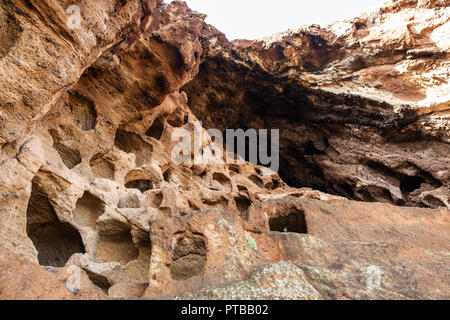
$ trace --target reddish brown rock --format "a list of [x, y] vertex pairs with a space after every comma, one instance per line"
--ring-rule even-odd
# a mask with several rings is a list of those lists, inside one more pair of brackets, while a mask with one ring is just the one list
[[[181, 217], [194, 211], [215, 208], [228, 211], [236, 215], [264, 195], [297, 192], [287, 187], [274, 172], [266, 174], [257, 167], [245, 163], [237, 166], [221, 165], [178, 165], [172, 160], [169, 147], [177, 143], [171, 140], [173, 131], [180, 128], [193, 132], [196, 119], [189, 110], [185, 94], [176, 91], [194, 76], [198, 69], [201, 47], [197, 39], [203, 24], [204, 16], [190, 11], [183, 3], [175, 2], [170, 5], [161, 4], [144, 10], [148, 21], [145, 25], [122, 33], [118, 43], [109, 43], [94, 62], [80, 69], [80, 76], [57, 96], [45, 113], [32, 121], [29, 129], [14, 141], [3, 145], [0, 165], [1, 177], [0, 236], [3, 246], [43, 266], [63, 267], [67, 264], [82, 267], [96, 285], [116, 298], [142, 296], [149, 284], [149, 270], [152, 258], [158, 251], [152, 250], [151, 224], [161, 220]], [[2, 75], [20, 81], [20, 74], [10, 69]], [[18, 49], [6, 52], [2, 62], [18, 51], [27, 49], [17, 43]], [[5, 117], [11, 123], [22, 124], [17, 118]], [[19, 14], [11, 7], [6, 7], [12, 16]], [[172, 291], [153, 288], [161, 295]], [[243, 277], [241, 270], [236, 276], [230, 275], [233, 279]], [[64, 49], [68, 55], [71, 49]]]
[[449, 27], [450, 11], [446, 1], [396, 1], [352, 20], [338, 22], [327, 27], [311, 26], [280, 33], [262, 40], [228, 42], [224, 35], [212, 27], [205, 25], [200, 38], [204, 49], [199, 75], [185, 87], [194, 114], [202, 120], [205, 127], [225, 129], [230, 128], [280, 129], [281, 178], [292, 186], [308, 187], [362, 201], [378, 201], [399, 205], [450, 208], [449, 170], [450, 166], [448, 73], [449, 41], [445, 34]]
[[[433, 210], [418, 208], [404, 208], [381, 204], [373, 204], [343, 200], [322, 201], [311, 199], [284, 198], [279, 200], [254, 204], [249, 211], [244, 228], [250, 231], [258, 244], [258, 251], [270, 260], [289, 261], [301, 267], [305, 272], [309, 281], [326, 299], [448, 299], [450, 294], [447, 270], [445, 266], [449, 265], [448, 248], [450, 241], [450, 220], [449, 211], [443, 208]], [[380, 270], [380, 287], [370, 290], [366, 284], [372, 270]]]
[[[100, 289], [92, 284], [86, 274], [77, 267], [73, 266], [62, 268], [42, 267], [34, 264], [4, 248], [0, 247], [0, 299], [15, 300], [80, 300], [89, 299], [102, 300], [107, 298]], [[75, 279], [79, 271], [80, 280]]]
[[[446, 108], [435, 105], [445, 83], [431, 85], [426, 98], [430, 105], [396, 103], [386, 92], [397, 93], [400, 84], [420, 95], [424, 93], [405, 76], [391, 71], [413, 61], [419, 82], [442, 73], [448, 59], [440, 37], [429, 45], [446, 25], [447, 8], [437, 2], [397, 2], [381, 9], [382, 17], [366, 28], [365, 17], [340, 25], [323, 29], [316, 26], [263, 41], [229, 43], [218, 31], [204, 23], [205, 16], [191, 11], [183, 2], [175, 1], [168, 5], [158, 1], [101, 1], [80, 6], [83, 17], [80, 30], [67, 29], [67, 2], [48, 1], [8, 2], [0, 4], [0, 85], [0, 243], [0, 297], [4, 299], [82, 299], [115, 298], [326, 299], [448, 298], [448, 209], [448, 156]], [[202, 132], [201, 148], [214, 142], [198, 124], [198, 116], [207, 126], [228, 127], [281, 128], [282, 176], [297, 189], [287, 185], [276, 172], [251, 163], [220, 164], [177, 163], [171, 155], [174, 131]], [[391, 18], [410, 17], [411, 31], [423, 35], [412, 41], [400, 27], [398, 38], [388, 38]], [[438, 209], [406, 208], [344, 200], [343, 196], [363, 200], [442, 208]], [[380, 288], [367, 287], [375, 272], [382, 272]], [[363, 82], [385, 98], [377, 101], [364, 90]], [[335, 85], [362, 90], [350, 96], [336, 89]], [[73, 272], [80, 272], [80, 287], [73, 286]], [[223, 153], [224, 161], [235, 156]], [[428, 13], [423, 23], [421, 13]]]

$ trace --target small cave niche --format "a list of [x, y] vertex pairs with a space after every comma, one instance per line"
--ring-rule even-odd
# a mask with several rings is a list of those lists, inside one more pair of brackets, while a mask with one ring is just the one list
[[87, 269], [84, 269], [89, 278], [92, 282], [92, 283], [98, 287], [107, 295], [109, 289], [112, 285], [108, 279], [108, 278], [100, 274], [94, 273], [91, 271]]
[[98, 218], [104, 213], [105, 207], [104, 203], [97, 197], [86, 191], [81, 198], [77, 201], [75, 211], [74, 209], [73, 216], [74, 222], [79, 225], [85, 227], [95, 228], [95, 225]]
[[172, 255], [172, 262], [170, 266], [170, 273], [173, 280], [182, 281], [203, 273], [207, 262], [207, 251], [205, 239], [203, 235], [193, 234], [180, 234], [176, 236], [176, 242], [173, 248]]
[[230, 172], [237, 173], [235, 174], [240, 174], [240, 170], [239, 166], [235, 165], [230, 165], [229, 168]]
[[307, 160], [308, 155], [305, 155], [299, 151], [300, 147], [289, 147], [284, 149], [280, 149], [280, 168], [278, 173], [282, 180], [292, 187], [298, 188], [307, 187], [324, 192], [327, 192], [325, 175], [321, 167], [313, 162]]
[[96, 252], [96, 262], [100, 263], [113, 262], [117, 262], [125, 266], [129, 262], [138, 259], [139, 255], [139, 250], [133, 242], [130, 227], [125, 225], [118, 225], [116, 226], [111, 226], [103, 230], [99, 234], [99, 239]]
[[184, 120], [187, 118], [185, 117], [181, 108], [177, 108], [169, 117], [167, 120], [167, 123], [173, 127], [176, 128], [181, 127], [185, 124], [188, 122]]
[[269, 223], [270, 231], [281, 232], [288, 232], [306, 234], [307, 232], [307, 227], [305, 215], [303, 212], [293, 211], [288, 213], [273, 217], [269, 218]]
[[272, 179], [272, 181], [267, 183], [265, 186], [266, 189], [269, 190], [275, 190], [282, 187], [282, 185], [280, 181], [276, 179]]
[[[404, 199], [395, 201], [393, 200], [392, 196], [388, 190], [382, 192], [377, 192], [377, 189], [373, 187], [368, 190], [372, 197], [374, 202], [375, 201], [387, 202], [399, 205], [406, 205], [405, 200], [409, 202], [410, 200], [410, 194], [422, 188], [422, 184], [427, 184], [435, 188], [438, 188], [442, 186], [442, 182], [433, 177], [429, 172], [425, 171], [411, 163], [407, 162], [402, 165], [403, 168], [413, 170], [417, 173], [414, 175], [408, 175], [390, 168], [381, 163], [373, 161], [369, 161], [365, 164], [370, 168], [377, 171], [387, 178], [394, 178], [400, 182], [400, 189], [403, 195]], [[372, 201], [372, 199], [363, 199], [366, 201]], [[372, 192], [374, 188], [376, 192]]]
[[238, 191], [248, 191], [248, 188], [245, 186], [241, 185], [237, 185]]
[[129, 189], [137, 189], [141, 191], [143, 193], [149, 190], [154, 189], [154, 185], [152, 181], [150, 180], [141, 179], [139, 180], [134, 180], [130, 181], [125, 184], [125, 187]]
[[405, 176], [401, 178], [400, 190], [404, 193], [408, 193], [408, 194], [420, 188], [421, 184], [425, 182], [423, 178], [416, 176]]
[[259, 187], [262, 188], [264, 188], [264, 184], [263, 180], [259, 177], [255, 175], [251, 175], [248, 179], [250, 180]]
[[164, 131], [164, 124], [161, 119], [161, 117], [159, 117], [155, 119], [149, 129], [145, 133], [147, 137], [149, 137], [153, 138], [157, 140], [160, 140]]
[[63, 144], [57, 143], [56, 143], [52, 146], [56, 149], [60, 156], [63, 162], [68, 169], [72, 169], [80, 163], [81, 163], [82, 159], [79, 151], [75, 149], [73, 149]]
[[217, 172], [213, 174], [213, 180], [214, 180], [221, 184], [227, 191], [231, 191], [232, 190], [232, 186], [231, 181], [227, 176], [221, 173], [219, 173]]
[[124, 276], [126, 281], [131, 283], [148, 284], [148, 275], [150, 267], [151, 257], [151, 253], [152, 249], [150, 239], [149, 241], [150, 235], [147, 233], [142, 232], [142, 235], [145, 235], [146, 238], [135, 245], [139, 252], [138, 257], [129, 264], [126, 271]]
[[264, 176], [264, 171], [263, 170], [259, 168], [255, 168], [256, 173], [260, 176]]
[[69, 98], [69, 107], [73, 116], [75, 120], [81, 127], [83, 131], [89, 131], [94, 129], [96, 124], [97, 117], [97, 113], [94, 102], [76, 93], [71, 92]]
[[358, 30], [366, 29], [367, 27], [367, 23], [364, 21], [358, 21], [354, 23], [355, 29]]
[[285, 55], [284, 54], [284, 50], [280, 45], [276, 45], [276, 46], [270, 48], [262, 51], [261, 54], [264, 60], [269, 60], [276, 62], [286, 59]]
[[[369, 202], [379, 202], [392, 204], [396, 204], [393, 198], [391, 193], [388, 189], [376, 186], [367, 186], [357, 190], [354, 194], [354, 199]], [[404, 205], [404, 202], [400, 203], [399, 201], [398, 205]]]
[[144, 193], [147, 191], [152, 190], [159, 188], [159, 183], [156, 183], [153, 179], [154, 175], [150, 174], [145, 171], [136, 170], [132, 170], [125, 176], [124, 180], [124, 184], [127, 189], [136, 189]]
[[120, 129], [118, 129], [115, 136], [114, 143], [117, 148], [127, 153], [131, 153], [135, 154], [136, 158], [136, 165], [139, 167], [147, 163], [150, 163], [153, 150], [153, 146], [145, 141], [137, 134]]
[[236, 197], [234, 198], [238, 211], [242, 213], [246, 211], [247, 211], [251, 204], [251, 202], [248, 198], [241, 195], [242, 196]]
[[150, 205], [150, 207], [159, 209], [161, 205], [164, 198], [164, 196], [162, 192], [160, 191], [155, 191], [148, 193], [146, 199], [146, 203]]
[[58, 267], [63, 267], [74, 253], [85, 253], [85, 249], [80, 235], [78, 231], [68, 223], [59, 221], [57, 216], [45, 190], [39, 183], [39, 178], [35, 177], [32, 182], [32, 190], [27, 209], [27, 222], [26, 231], [28, 236], [32, 241], [38, 253], [38, 260], [40, 265]]
[[167, 77], [165, 74], [159, 73], [161, 74], [156, 74], [153, 79], [153, 85], [152, 85], [155, 89], [155, 91], [160, 93], [163, 95], [165, 94], [163, 93], [168, 93], [170, 92], [170, 88], [171, 86]]
[[122, 209], [129, 208], [135, 209], [140, 208], [141, 208], [141, 201], [138, 195], [133, 193], [129, 194], [126, 194], [122, 196], [119, 200], [118, 204], [118, 208]]
[[90, 164], [91, 171], [95, 177], [107, 179], [112, 180], [114, 180], [115, 176], [115, 171], [116, 169], [114, 164], [102, 154], [95, 154], [91, 159], [89, 164]]
[[216, 208], [217, 209], [226, 211], [229, 206], [229, 201], [226, 197], [222, 196], [218, 196], [220, 197], [217, 197], [202, 199], [202, 203], [207, 206], [210, 207]]
[[65, 166], [69, 169], [72, 169], [80, 163], [82, 162], [82, 158], [80, 153], [78, 150], [71, 147], [59, 141], [58, 135], [55, 130], [50, 130], [49, 132], [53, 139], [53, 146], [52, 146], [58, 153]]
[[167, 169], [163, 172], [163, 177], [164, 181], [169, 182], [170, 182], [173, 172], [172, 169], [169, 168]]
[[355, 197], [354, 189], [349, 185], [348, 184], [340, 183], [342, 184], [337, 184], [333, 186], [334, 191], [338, 194], [340, 195], [344, 195], [346, 197], [350, 199], [354, 199]]

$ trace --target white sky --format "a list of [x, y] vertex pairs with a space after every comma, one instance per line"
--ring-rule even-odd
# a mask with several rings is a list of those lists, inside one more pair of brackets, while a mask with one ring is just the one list
[[[247, 39], [251, 40], [271, 35], [275, 33], [289, 29], [297, 29], [303, 24], [318, 24], [325, 26], [335, 21], [359, 16], [363, 12], [367, 9], [375, 7], [385, 2], [385, 0], [185, 0], [191, 9], [208, 15], [206, 22], [212, 25], [221, 31], [224, 32], [229, 40], [240, 39]], [[170, 0], [166, 0], [166, 2], [173, 2]]]

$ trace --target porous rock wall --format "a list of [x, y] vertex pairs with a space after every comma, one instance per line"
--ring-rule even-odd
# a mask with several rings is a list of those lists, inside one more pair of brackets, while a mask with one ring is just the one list
[[[316, 26], [291, 39], [298, 39], [297, 47], [291, 48], [295, 78], [281, 78], [285, 61], [278, 49], [260, 49], [261, 43], [230, 43], [204, 22], [205, 16], [190, 10], [183, 2], [101, 0], [81, 3], [82, 29], [70, 29], [66, 25], [68, 1], [16, 1], [0, 3], [0, 148], [0, 297], [37, 299], [60, 298], [192, 298], [313, 299], [448, 298], [448, 249], [449, 237], [448, 194], [448, 150], [445, 108], [431, 107], [419, 117], [408, 107], [400, 113], [389, 101], [374, 101], [373, 97], [349, 95], [323, 88], [315, 88], [301, 77], [331, 78], [324, 65], [353, 54], [338, 40], [328, 55], [315, 47], [318, 42], [329, 48]], [[205, 126], [282, 127], [283, 174], [290, 167], [299, 189], [287, 185], [277, 173], [254, 164], [178, 164], [171, 158], [172, 134], [178, 128], [193, 133], [200, 118]], [[386, 141], [382, 131], [401, 138], [403, 129], [417, 127], [418, 120], [436, 124], [434, 115], [442, 116], [444, 127], [418, 134], [413, 142]], [[321, 192], [327, 191], [346, 196], [358, 181], [363, 192], [362, 200], [386, 200], [386, 190], [390, 190], [392, 203], [407, 205], [425, 205], [436, 209], [394, 207], [384, 203], [368, 204]], [[216, 121], [217, 104], [203, 98], [207, 95], [222, 103], [235, 98], [221, 121]], [[374, 265], [383, 273], [381, 287], [373, 289], [366, 286]], [[305, 102], [301, 119], [291, 116], [295, 98]], [[67, 268], [80, 270], [80, 288], [73, 287]], [[446, 63], [447, 52], [431, 56], [437, 68]], [[431, 11], [446, 18], [447, 6], [429, 6]], [[385, 14], [389, 16], [410, 8], [393, 4]], [[212, 143], [202, 127], [203, 146]], [[303, 132], [312, 135], [302, 150]], [[368, 158], [364, 164], [352, 163], [360, 161], [355, 152]], [[273, 103], [280, 98], [291, 100], [288, 105]], [[420, 179], [420, 193], [410, 190]], [[321, 176], [307, 171], [313, 168], [324, 171]], [[287, 159], [286, 147], [297, 152]], [[318, 122], [330, 124], [314, 131]], [[233, 117], [242, 113], [245, 117], [237, 122]], [[328, 189], [339, 182], [343, 187]], [[403, 195], [402, 182], [408, 192]]]

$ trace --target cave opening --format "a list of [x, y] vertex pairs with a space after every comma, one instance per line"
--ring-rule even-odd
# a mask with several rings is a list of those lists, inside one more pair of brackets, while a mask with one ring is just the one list
[[237, 208], [239, 212], [243, 213], [247, 211], [251, 204], [251, 202], [248, 198], [241, 195], [239, 196], [234, 198], [236, 205]]
[[227, 176], [222, 173], [218, 172], [215, 172], [212, 177], [214, 181], [217, 181], [224, 189], [230, 192], [232, 191], [232, 186], [231, 181]]
[[153, 123], [150, 127], [145, 133], [147, 137], [151, 137], [157, 140], [160, 140], [164, 131], [164, 124], [161, 119], [160, 117], [156, 119], [155, 119]]
[[86, 98], [85, 97], [74, 92], [71, 92], [69, 96], [69, 107], [73, 116], [75, 120], [81, 127], [83, 131], [89, 131], [94, 129], [96, 124], [97, 118], [97, 112], [95, 107], [95, 103], [91, 100]]
[[107, 296], [109, 289], [112, 285], [108, 279], [108, 278], [100, 274], [92, 272], [87, 268], [83, 269], [84, 270], [93, 284], [100, 288]]
[[307, 159], [308, 155], [303, 154], [299, 147], [290, 146], [286, 148], [280, 148], [280, 166], [279, 175], [289, 186], [297, 188], [308, 187], [324, 192], [334, 192], [328, 187], [323, 169], [311, 161]]
[[89, 192], [85, 191], [82, 197], [77, 201], [75, 209], [73, 215], [74, 222], [81, 226], [86, 227], [95, 228], [95, 225], [99, 217], [104, 213], [105, 209], [105, 205], [100, 199]]
[[130, 181], [125, 184], [125, 187], [129, 189], [137, 189], [141, 191], [143, 193], [149, 190], [154, 189], [154, 185], [153, 181], [146, 179], [141, 179], [137, 180], [134, 180]]
[[127, 153], [131, 153], [135, 154], [136, 158], [136, 165], [139, 167], [145, 164], [150, 162], [153, 150], [153, 145], [148, 143], [141, 138], [141, 136], [135, 133], [126, 131], [122, 129], [117, 129], [114, 141], [114, 145], [119, 149]]
[[410, 193], [420, 188], [421, 184], [425, 182], [424, 179], [418, 176], [406, 176], [401, 179], [400, 190], [405, 193]]
[[304, 234], [308, 233], [305, 215], [303, 212], [299, 212], [295, 211], [296, 212], [289, 212], [289, 213], [269, 218], [269, 223], [270, 231], [281, 232], [288, 232]]
[[82, 162], [81, 154], [79, 150], [65, 144], [60, 138], [59, 134], [54, 130], [49, 130], [49, 134], [52, 136], [53, 142], [53, 148], [57, 151], [61, 158], [64, 164], [68, 169], [72, 169]]
[[114, 180], [114, 179], [116, 168], [113, 162], [105, 155], [100, 153], [96, 153], [91, 159], [89, 163], [89, 165], [91, 169], [92, 174], [96, 177], [112, 180]]
[[[401, 206], [406, 205], [441, 204], [439, 200], [428, 201], [417, 196], [425, 190], [441, 188], [442, 183], [432, 175], [411, 163], [400, 164], [405, 170], [387, 167], [382, 161], [368, 154], [374, 138], [380, 136], [387, 141], [397, 142], [396, 137], [405, 135], [385, 135], [400, 123], [390, 121], [393, 114], [383, 104], [354, 94], [338, 94], [309, 88], [296, 81], [291, 81], [285, 72], [282, 76], [256, 68], [249, 74], [247, 67], [214, 57], [205, 59], [200, 66], [200, 74], [183, 88], [186, 93], [193, 113], [202, 121], [206, 129], [217, 128], [224, 133], [227, 144], [234, 141], [227, 141], [226, 130], [240, 128], [244, 130], [279, 129], [280, 133], [278, 174], [287, 185], [296, 188], [308, 188], [354, 200], [389, 203]], [[248, 155], [260, 141], [246, 138], [245, 154], [239, 154], [244, 160], [252, 162]], [[373, 175], [386, 185], [382, 187], [375, 183], [361, 184], [359, 180], [368, 175]], [[350, 62], [361, 67], [361, 60], [356, 56]], [[355, 28], [365, 29], [365, 21], [358, 21]], [[261, 182], [253, 176], [252, 182], [261, 187]], [[256, 164], [269, 167], [258, 158]], [[394, 189], [400, 189], [401, 197], [395, 195]], [[268, 154], [272, 154], [269, 143]], [[407, 142], [414, 138], [408, 136]], [[272, 186], [266, 183], [266, 189]]]
[[61, 222], [57, 216], [47, 194], [44, 189], [39, 183], [38, 179], [34, 178], [32, 182], [32, 190], [27, 209], [27, 222], [26, 231], [28, 236], [32, 241], [38, 253], [38, 260], [40, 265], [58, 267], [63, 267], [74, 253], [85, 253], [85, 249], [79, 232], [72, 226], [69, 223]]

